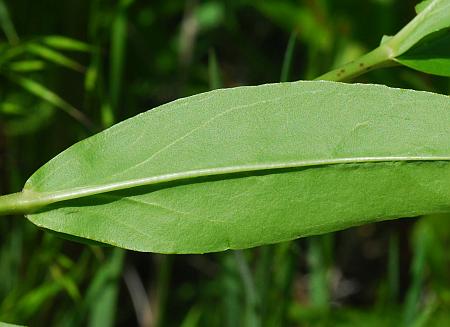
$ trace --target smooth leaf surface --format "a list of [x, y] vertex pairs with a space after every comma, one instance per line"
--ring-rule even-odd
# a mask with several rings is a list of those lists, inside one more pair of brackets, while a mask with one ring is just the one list
[[450, 76], [450, 29], [446, 29], [426, 38], [417, 45], [408, 51], [403, 55], [394, 59], [398, 62], [404, 65], [417, 70], [431, 74], [443, 76]]
[[324, 81], [285, 83], [217, 90], [175, 101], [131, 118], [69, 148], [42, 167], [26, 183], [23, 193], [44, 207], [26, 217], [36, 225], [59, 232], [135, 250], [169, 253], [197, 253], [249, 247], [332, 231], [370, 222], [430, 213], [450, 211], [450, 102], [447, 96], [423, 92], [394, 89], [378, 85], [346, 84]]
[[416, 5], [415, 8], [416, 14], [418, 14], [426, 8], [433, 0], [425, 0], [421, 2]]

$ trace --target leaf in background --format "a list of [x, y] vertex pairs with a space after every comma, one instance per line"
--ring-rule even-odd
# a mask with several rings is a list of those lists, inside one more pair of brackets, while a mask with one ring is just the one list
[[52, 280], [48, 281], [43, 281], [41, 285], [30, 290], [19, 299], [19, 301], [14, 304], [14, 311], [18, 313], [23, 320], [32, 316], [43, 307], [44, 304], [49, 302], [53, 298], [62, 292], [62, 288], [60, 284], [56, 283]]
[[8, 323], [0, 322], [0, 327], [21, 327], [25, 325], [20, 325]]
[[89, 307], [90, 314], [89, 317], [89, 326], [96, 327], [109, 327], [114, 326], [114, 322], [117, 314], [117, 306], [119, 287], [119, 283], [121, 275], [125, 252], [120, 249], [114, 249], [109, 258], [101, 268], [97, 272], [88, 289], [85, 300]]
[[22, 107], [16, 104], [7, 103], [5, 108], [4, 104], [0, 105], [0, 113], [7, 114], [14, 117], [7, 117], [10, 119], [2, 119], [5, 134], [12, 136], [24, 135], [34, 133], [38, 130], [48, 125], [55, 111], [55, 107], [48, 103], [43, 101], [39, 102], [32, 105], [33, 106]]
[[[111, 28], [111, 41], [110, 52], [111, 56], [110, 63], [110, 81], [109, 85], [110, 101], [109, 105], [102, 106], [103, 126], [109, 126], [114, 123], [114, 117], [117, 113], [122, 86], [123, 76], [125, 64], [126, 48], [128, 35], [127, 31], [128, 19], [128, 9], [135, 0], [121, 0], [116, 4], [116, 9]], [[105, 112], [105, 110], [109, 110], [109, 112]]]
[[215, 28], [223, 23], [225, 19], [225, 9], [224, 4], [220, 2], [213, 1], [211, 2], [206, 2], [199, 5], [196, 9], [195, 13], [200, 30], [205, 31]]
[[75, 51], [84, 52], [92, 52], [92, 47], [88, 44], [75, 39], [69, 38], [64, 36], [54, 35], [49, 35], [51, 36], [46, 36], [42, 38], [42, 42], [48, 46], [61, 50]]
[[[448, 53], [446, 45], [437, 54], [431, 51], [437, 49], [433, 46], [427, 50], [423, 50], [428, 46], [421, 46], [422, 42], [428, 43], [430, 38], [434, 38], [438, 35], [445, 38], [442, 41], [436, 40], [433, 41], [442, 44], [448, 41], [447, 35], [450, 28], [450, 0], [430, 0], [419, 5], [418, 14], [404, 27], [395, 36], [383, 36], [379, 47], [356, 59], [343, 66], [326, 73], [316, 78], [316, 80], [327, 80], [342, 81], [351, 79], [369, 71], [377, 68], [390, 66], [396, 63], [403, 63], [402, 59], [398, 60], [396, 59], [403, 55], [409, 56], [409, 50], [414, 51], [414, 47], [420, 47], [421, 49], [419, 56], [416, 52], [412, 58], [406, 65], [422, 71], [434, 73], [444, 66], [444, 70], [448, 71], [447, 59]], [[447, 76], [446, 72], [440, 72], [439, 75]], [[447, 54], [442, 56], [447, 50]]]
[[0, 104], [0, 113], [1, 115], [10, 116], [8, 115], [14, 116], [18, 116], [23, 114], [27, 111], [19, 105], [19, 104], [11, 102], [7, 100], [3, 100]]
[[26, 217], [40, 227], [134, 250], [173, 253], [207, 252], [250, 247], [324, 233], [370, 222], [450, 210], [450, 102], [446, 96], [374, 85], [351, 85], [329, 82], [297, 82], [218, 90], [175, 101], [125, 121], [69, 148], [38, 170], [27, 182], [22, 193], [6, 197], [22, 197], [26, 207], [42, 208]]
[[289, 78], [289, 74], [291, 70], [292, 63], [296, 40], [297, 36], [297, 32], [293, 31], [290, 35], [287, 47], [285, 52], [281, 71], [280, 82], [287, 82]]
[[57, 265], [51, 265], [49, 268], [54, 283], [61, 285], [61, 289], [64, 289], [67, 294], [68, 295], [76, 302], [80, 300], [81, 298], [80, 292], [78, 286], [77, 286], [75, 281], [73, 280], [69, 274], [64, 274], [61, 269], [62, 268]]
[[450, 29], [446, 29], [435, 34], [437, 35], [431, 35], [423, 40], [416, 46], [411, 49], [401, 56], [394, 59], [398, 62], [404, 65], [417, 70], [431, 74], [446, 76], [450, 76]]
[[19, 56], [25, 53], [25, 48], [22, 46], [10, 46], [6, 44], [2, 46], [0, 42], [0, 66], [3, 65], [14, 58]]
[[19, 43], [19, 38], [12, 22], [7, 8], [3, 0], [0, 0], [0, 24], [8, 40], [8, 41], [11, 45], [15, 45]]
[[31, 79], [16, 75], [9, 75], [9, 78], [13, 81], [32, 94], [52, 104], [61, 109], [85, 126], [86, 128], [93, 129], [93, 125], [91, 121], [80, 111], [43, 85]]
[[393, 37], [387, 41], [393, 53], [393, 57], [400, 56], [417, 44], [424, 38], [431, 34], [450, 27], [450, 0], [431, 0], [420, 3], [416, 9], [419, 14], [400, 31]]
[[211, 90], [216, 89], [217, 89], [223, 86], [222, 76], [220, 68], [215, 51], [214, 52], [214, 48], [209, 50], [208, 59], [208, 64], [209, 82], [210, 88]]
[[17, 72], [28, 72], [41, 70], [46, 67], [45, 66], [45, 62], [40, 60], [25, 60], [21, 61], [18, 61], [12, 62], [8, 64], [7, 69]]
[[85, 68], [80, 64], [64, 55], [47, 47], [37, 44], [29, 44], [26, 48], [29, 52], [41, 57], [42, 58], [61, 66], [80, 72], [84, 72]]
[[323, 17], [317, 12], [320, 5], [319, 4], [311, 5], [303, 5], [299, 2], [292, 2], [272, 0], [270, 1], [254, 1], [250, 2], [256, 9], [282, 27], [292, 32], [292, 30], [299, 30], [298, 37], [310, 44], [319, 49], [329, 49], [332, 44], [332, 36], [330, 30], [322, 20]]

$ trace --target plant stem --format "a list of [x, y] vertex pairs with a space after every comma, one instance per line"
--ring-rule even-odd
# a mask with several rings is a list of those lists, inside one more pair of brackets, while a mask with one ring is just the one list
[[351, 79], [377, 68], [390, 66], [396, 64], [392, 59], [394, 54], [391, 48], [385, 44], [380, 45], [380, 46], [359, 58], [344, 65], [336, 69], [322, 75], [316, 78], [316, 80], [343, 81]]
[[19, 214], [25, 214], [33, 211], [43, 206], [44, 205], [41, 197], [34, 193], [30, 192], [21, 192], [0, 196], [0, 216], [4, 215]]

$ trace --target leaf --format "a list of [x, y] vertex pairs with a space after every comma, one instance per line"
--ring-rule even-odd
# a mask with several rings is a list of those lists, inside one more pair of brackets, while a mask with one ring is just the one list
[[[6, 108], [3, 108], [4, 103], [0, 108], [0, 114], [3, 109], [11, 109], [10, 113], [13, 117], [9, 119], [2, 119], [4, 133], [10, 136], [24, 135], [33, 133], [47, 125], [51, 120], [54, 110], [53, 106], [45, 102], [35, 102], [31, 105], [33, 106], [22, 107], [18, 104], [8, 102]], [[26, 99], [26, 93], [22, 96]]]
[[106, 112], [109, 117], [110, 121], [104, 120], [105, 123], [113, 123], [115, 114], [117, 113], [122, 86], [125, 59], [126, 55], [128, 32], [127, 34], [128, 14], [128, 8], [133, 1], [127, 0], [122, 0], [117, 3], [116, 12], [113, 19], [111, 29], [111, 41], [110, 50], [111, 56], [109, 73], [110, 71], [109, 81], [110, 97], [109, 112]]
[[97, 272], [88, 289], [86, 296], [86, 303], [89, 303], [89, 309], [90, 313], [89, 322], [89, 326], [100, 327], [105, 327], [114, 326], [114, 321], [116, 317], [117, 304], [118, 300], [119, 285], [125, 253], [125, 251], [115, 248], [108, 259]]
[[433, 33], [437, 35], [431, 35], [427, 37], [416, 46], [411, 49], [401, 56], [395, 59], [398, 62], [404, 65], [417, 70], [431, 74], [446, 76], [450, 76], [450, 29], [446, 29], [442, 31]]
[[424, 38], [431, 34], [450, 27], [450, 0], [431, 0], [420, 3], [416, 9], [418, 15], [400, 31], [396, 35], [386, 42], [392, 50], [392, 57], [400, 56], [417, 44]]
[[383, 35], [381, 41], [380, 40], [380, 45], [384, 43], [385, 43], [390, 40], [393, 36], [389, 35]]
[[40, 227], [135, 250], [170, 253], [198, 253], [250, 247], [333, 231], [371, 222], [450, 210], [450, 103], [448, 97], [431, 93], [388, 88], [384, 86], [327, 82], [296, 82], [217, 90], [172, 102], [127, 120], [72, 146], [39, 169], [27, 182], [22, 193], [1, 198], [4, 206], [9, 201], [20, 207], [15, 197], [21, 198], [24, 211], [36, 210], [27, 218]]
[[272, 1], [267, 0], [265, 1], [250, 1], [251, 6], [253, 6], [265, 16], [281, 27], [291, 32], [295, 30], [299, 31], [298, 37], [308, 44], [319, 49], [328, 50], [332, 47], [332, 37], [331, 30], [323, 22], [319, 17], [317, 13], [323, 11], [319, 8], [323, 5], [317, 5], [317, 7], [310, 5], [303, 5], [299, 2], [295, 2], [271, 0]]
[[208, 65], [209, 81], [210, 89], [217, 89], [223, 86], [223, 84], [220, 66], [218, 62], [216, 54], [214, 50], [210, 48], [208, 55]]
[[23, 325], [11, 324], [11, 323], [0, 322], [0, 327], [21, 327], [25, 325]]
[[80, 72], [84, 72], [85, 68], [80, 64], [64, 55], [47, 47], [37, 44], [30, 44], [26, 47], [28, 51], [42, 58], [61, 66]]
[[[338, 68], [317, 77], [316, 80], [348, 81], [350, 79], [377, 68], [386, 67], [398, 63], [403, 63], [402, 59], [396, 60], [403, 55], [409, 56], [408, 52], [416, 47], [421, 47], [420, 44], [427, 41], [437, 35], [444, 36], [446, 30], [450, 29], [450, 0], [430, 0], [420, 3], [416, 9], [418, 13], [409, 23], [393, 36], [383, 36], [378, 47], [364, 55]], [[412, 61], [405, 62], [405, 65], [422, 71], [434, 73], [440, 70], [439, 67], [446, 66], [444, 71], [449, 71], [445, 58], [441, 56], [443, 50], [439, 49], [439, 56], [432, 52], [434, 48], [420, 52], [420, 61], [415, 56]], [[439, 75], [445, 74], [440, 71]], [[446, 44], [445, 49], [449, 48]]]
[[42, 42], [51, 47], [61, 50], [65, 50], [83, 52], [91, 52], [92, 48], [90, 45], [75, 39], [69, 38], [64, 36], [56, 35], [49, 35], [51, 36], [46, 36], [42, 38]]
[[9, 43], [12, 45], [17, 45], [19, 42], [19, 38], [16, 31], [11, 19], [8, 9], [3, 0], [0, 0], [0, 23], [1, 27], [7, 38]]
[[93, 129], [93, 125], [91, 121], [81, 112], [45, 86], [31, 79], [27, 78], [17, 75], [9, 75], [10, 79], [19, 85], [30, 93], [38, 97], [59, 108], [64, 111], [82, 124], [89, 129]]
[[421, 2], [416, 5], [415, 8], [416, 13], [418, 14], [426, 8], [433, 0], [425, 0]]
[[39, 60], [21, 60], [23, 61], [18, 61], [12, 62], [8, 64], [7, 69], [17, 72], [26, 72], [37, 71], [41, 70], [45, 68], [45, 64], [43, 61]]
[[293, 58], [293, 57], [297, 35], [297, 31], [292, 31], [290, 35], [286, 50], [285, 50], [280, 79], [281, 82], [287, 82], [289, 78], [289, 72], [290, 74]]

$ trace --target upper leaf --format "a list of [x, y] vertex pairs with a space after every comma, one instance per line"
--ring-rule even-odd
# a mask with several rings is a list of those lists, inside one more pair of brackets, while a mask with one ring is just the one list
[[[429, 0], [420, 3], [416, 9], [418, 13], [406, 26], [393, 36], [383, 36], [379, 46], [373, 50], [341, 67], [335, 69], [316, 78], [316, 80], [328, 80], [341, 81], [348, 80], [371, 70], [389, 65], [394, 61], [424, 72], [447, 76], [448, 66], [450, 55], [446, 36], [450, 27], [450, 0]], [[433, 39], [433, 44], [429, 43], [430, 39]], [[444, 51], [440, 47], [442, 44]]]
[[398, 62], [411, 68], [431, 74], [443, 76], [450, 76], [450, 28], [432, 34], [428, 36], [417, 45], [399, 57], [394, 59]]
[[400, 56], [422, 40], [422, 39], [431, 34], [446, 28], [450, 27], [450, 0], [430, 0], [419, 4], [417, 9], [418, 15], [399, 32], [387, 42], [393, 50], [393, 57]]
[[59, 232], [135, 250], [174, 253], [206, 252], [249, 247], [340, 229], [372, 221], [450, 210], [450, 104], [447, 96], [396, 89], [375, 85], [351, 85], [329, 82], [297, 82], [218, 90], [175, 101], [127, 120], [73, 146], [56, 157], [36, 172], [26, 183], [24, 193], [48, 205], [27, 217], [36, 225]]
[[433, 0], [423, 0], [423, 1], [419, 3], [415, 6], [415, 10], [417, 14], [418, 14], [426, 8]]

